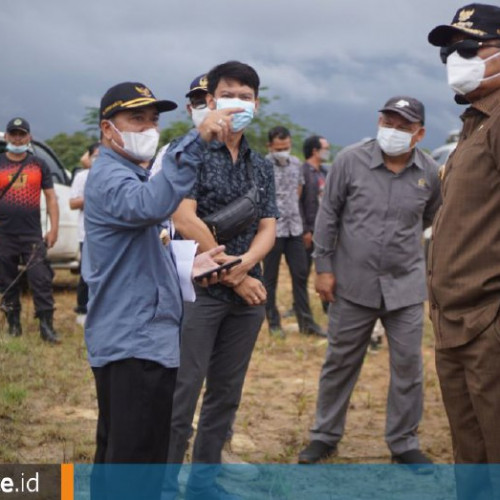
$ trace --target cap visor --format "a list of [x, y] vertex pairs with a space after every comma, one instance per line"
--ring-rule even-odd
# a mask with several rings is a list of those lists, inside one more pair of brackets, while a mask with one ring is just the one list
[[485, 33], [479, 32], [478, 30], [463, 28], [458, 28], [453, 26], [445, 25], [440, 25], [435, 28], [429, 33], [428, 38], [429, 43], [433, 45], [441, 47], [449, 44], [451, 39], [454, 35], [461, 34], [465, 34], [475, 39], [483, 39], [494, 38], [494, 37]]
[[381, 109], [380, 108], [379, 112], [392, 112], [396, 113], [400, 115], [407, 120], [413, 123], [422, 122], [421, 118], [414, 115], [410, 114], [403, 110], [399, 108], [386, 107]]
[[15, 126], [7, 129], [8, 134], [9, 133], [16, 130], [19, 130], [26, 133], [30, 133], [29, 129], [25, 128], [21, 126]]
[[177, 108], [178, 106], [175, 102], [166, 100], [159, 100], [154, 103], [153, 103], [157, 108], [159, 112], [164, 112], [171, 111]]
[[196, 87], [192, 89], [184, 96], [187, 98], [188, 98], [193, 94], [197, 92], [203, 91], [202, 92], [208, 93], [207, 89], [204, 87]]

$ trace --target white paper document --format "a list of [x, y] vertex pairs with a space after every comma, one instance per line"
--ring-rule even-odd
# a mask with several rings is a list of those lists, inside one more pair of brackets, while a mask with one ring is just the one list
[[198, 243], [193, 240], [173, 240], [170, 242], [174, 254], [181, 287], [182, 297], [185, 302], [193, 302], [197, 299], [192, 280], [192, 270]]

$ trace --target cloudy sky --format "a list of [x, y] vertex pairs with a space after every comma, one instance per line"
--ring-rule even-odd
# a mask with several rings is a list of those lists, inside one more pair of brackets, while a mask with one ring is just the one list
[[[324, 135], [334, 144], [344, 146], [376, 133], [377, 111], [390, 96], [404, 94], [416, 97], [425, 103], [427, 114], [427, 135], [421, 145], [430, 149], [443, 144], [449, 131], [460, 126], [459, 115], [463, 109], [455, 104], [446, 82], [445, 67], [439, 61], [438, 50], [427, 43], [427, 33], [438, 24], [449, 24], [456, 10], [465, 3], [451, 0], [256, 0], [0, 0], [1, 75], [0, 80], [0, 131], [11, 116], [20, 115], [28, 119], [36, 136], [46, 139], [60, 132], [71, 133], [85, 128], [81, 121], [87, 106], [98, 106], [102, 94], [112, 85], [124, 80], [141, 81], [149, 86], [159, 98], [171, 99], [183, 106], [190, 80], [217, 64], [234, 58], [250, 64], [258, 71], [268, 96], [280, 96], [268, 110], [288, 114], [293, 121], [316, 133]], [[176, 111], [162, 116], [163, 126], [183, 115]]]

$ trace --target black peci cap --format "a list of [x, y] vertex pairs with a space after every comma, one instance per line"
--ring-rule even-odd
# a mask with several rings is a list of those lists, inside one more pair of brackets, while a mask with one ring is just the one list
[[471, 38], [481, 40], [496, 39], [500, 39], [500, 7], [492, 5], [480, 4], [475, 3], [460, 8], [456, 13], [450, 25], [441, 25], [434, 28], [428, 35], [428, 41], [435, 46], [444, 46], [449, 44], [454, 34], [466, 34]]
[[101, 100], [100, 109], [100, 119], [108, 119], [118, 112], [126, 110], [135, 109], [153, 105], [158, 109], [158, 112], [164, 112], [173, 110], [177, 108], [177, 103], [167, 100], [157, 100], [151, 90], [141, 83], [135, 82], [123, 82], [112, 87], [105, 93]]

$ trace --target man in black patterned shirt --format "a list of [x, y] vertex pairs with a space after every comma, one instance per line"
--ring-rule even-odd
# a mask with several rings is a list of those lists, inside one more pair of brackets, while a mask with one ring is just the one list
[[[177, 230], [184, 238], [197, 240], [200, 252], [213, 248], [218, 244], [202, 218], [222, 208], [244, 194], [255, 184], [260, 192], [257, 220], [227, 242], [223, 261], [234, 260], [235, 256], [241, 257], [242, 263], [231, 269], [221, 283], [204, 289], [196, 287], [197, 299], [195, 303], [186, 303], [181, 338], [181, 360], [176, 385], [169, 456], [169, 463], [182, 463], [198, 398], [206, 377], [206, 388], [198, 424], [192, 459], [193, 463], [218, 464], [221, 460], [221, 453], [231, 421], [239, 405], [244, 380], [250, 359], [265, 313], [266, 290], [262, 282], [262, 272], [259, 264], [274, 245], [277, 213], [272, 165], [261, 156], [251, 150], [243, 134], [258, 105], [259, 77], [253, 68], [239, 62], [231, 61], [215, 67], [208, 74], [208, 106], [212, 109], [240, 108], [244, 111], [233, 115], [231, 124], [221, 121], [221, 129], [228, 128], [225, 142], [213, 141], [205, 146], [203, 167], [198, 170], [196, 183], [191, 193], [180, 205], [173, 218]], [[193, 469], [187, 488], [186, 499], [229, 498], [215, 482], [213, 471]]]

